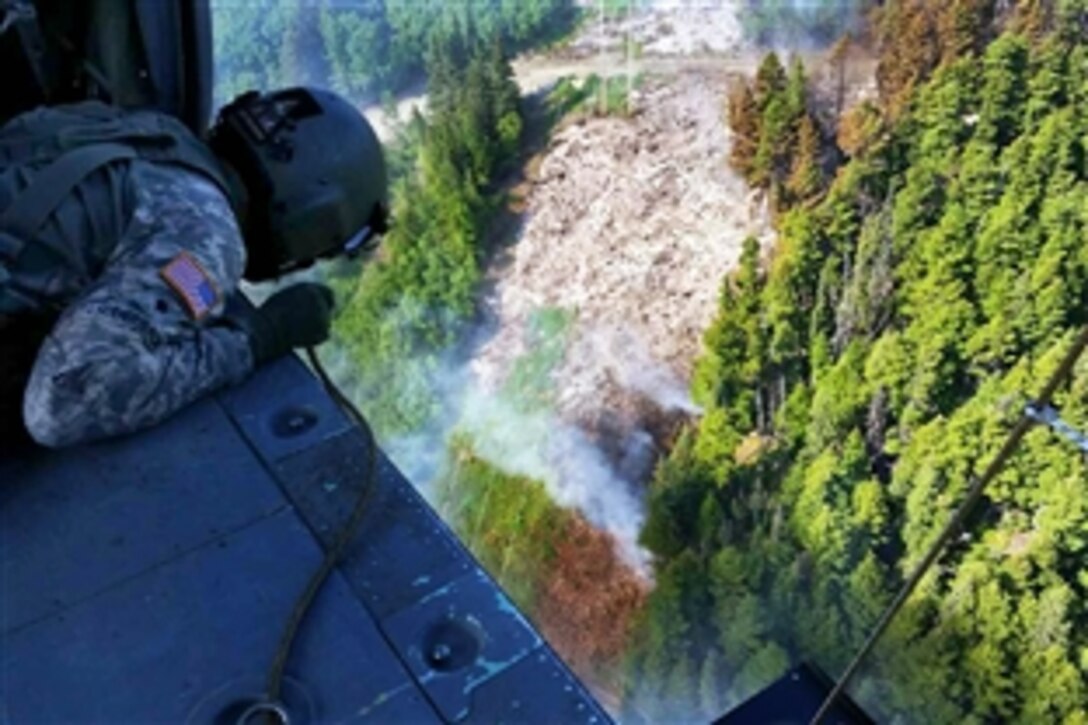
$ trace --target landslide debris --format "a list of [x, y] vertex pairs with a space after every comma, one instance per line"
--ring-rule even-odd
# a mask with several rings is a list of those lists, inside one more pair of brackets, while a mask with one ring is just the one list
[[[627, 47], [637, 49], [637, 53], [663, 57], [737, 53], [746, 46], [739, 15], [741, 9], [737, 0], [654, 0], [648, 4], [632, 3], [633, 11], [605, 19], [598, 18], [587, 24], [566, 49], [570, 55], [580, 56]], [[582, 5], [593, 9], [598, 4], [588, 0]]]
[[[714, 316], [722, 279], [736, 264], [744, 238], [750, 234], [769, 242], [772, 232], [765, 206], [727, 166], [730, 133], [724, 121], [728, 76], [699, 70], [668, 77], [649, 77], [632, 97], [629, 117], [579, 118], [557, 132], [530, 175], [525, 223], [519, 238], [491, 265], [489, 306], [496, 330], [475, 356], [474, 369], [487, 386], [499, 390], [515, 362], [530, 352], [529, 322], [535, 312], [552, 307], [571, 313], [565, 357], [551, 374], [560, 416], [593, 433], [606, 429], [621, 457], [639, 457], [637, 449], [649, 428], [658, 447], [664, 443], [660, 416], [696, 413], [687, 396], [687, 382], [705, 330]], [[633, 477], [645, 475], [653, 455], [633, 469]]]

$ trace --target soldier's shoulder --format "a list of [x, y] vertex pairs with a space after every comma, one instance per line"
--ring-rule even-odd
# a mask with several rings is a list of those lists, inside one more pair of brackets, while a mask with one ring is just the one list
[[180, 250], [186, 250], [195, 255], [220, 284], [239, 278], [244, 267], [244, 246], [238, 221], [226, 196], [215, 183], [196, 172], [176, 165], [138, 161], [133, 164], [133, 179], [139, 200], [133, 216], [138, 229], [141, 224], [147, 233], [142, 236], [152, 238], [147, 248], [159, 262], [169, 261]]
[[229, 204], [227, 198], [214, 182], [201, 174], [180, 165], [143, 161], [139, 161], [134, 164], [133, 177], [139, 189], [160, 196], [163, 202], [183, 205], [212, 202]]
[[168, 229], [184, 229], [188, 233], [196, 233], [195, 226], [204, 229], [204, 233], [214, 232], [229, 241], [240, 236], [238, 221], [228, 198], [214, 182], [199, 173], [179, 165], [137, 161], [133, 167], [133, 181], [139, 201], [136, 211], [137, 218], [144, 217], [149, 224], [155, 219], [171, 219]]

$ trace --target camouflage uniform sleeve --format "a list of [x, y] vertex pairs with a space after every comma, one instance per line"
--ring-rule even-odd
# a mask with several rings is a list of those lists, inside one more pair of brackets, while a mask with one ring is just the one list
[[[96, 440], [153, 426], [204, 395], [245, 378], [254, 366], [247, 335], [223, 319], [224, 299], [235, 293], [245, 265], [245, 250], [236, 220], [226, 199], [214, 185], [187, 171], [137, 162], [131, 167], [138, 200], [134, 214], [123, 240], [96, 281], [64, 313], [39, 352], [24, 399], [24, 418], [29, 432], [40, 444], [55, 447]], [[219, 293], [208, 315], [198, 321], [159, 273], [185, 250], [201, 265]]]

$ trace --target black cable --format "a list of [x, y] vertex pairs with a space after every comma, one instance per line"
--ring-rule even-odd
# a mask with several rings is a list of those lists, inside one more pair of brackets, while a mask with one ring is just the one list
[[[982, 475], [971, 486], [964, 501], [927, 552], [922, 561], [913, 571], [890, 605], [886, 608], [871, 634], [849, 664], [811, 721], [811, 725], [818, 725], [828, 713], [913, 591], [950, 542], [960, 531], [964, 523], [980, 500], [986, 488], [1002, 471], [1036, 421], [1025, 410], [1001, 449]], [[1034, 405], [1040, 409], [1048, 406], [1058, 389], [1072, 374], [1076, 364], [1088, 346], [1088, 327], [1085, 327], [1064, 360], [1050, 379]]]
[[270, 718], [281, 718], [271, 706], [280, 704], [286, 666], [300, 627], [323, 584], [342, 558], [348, 546], [355, 537], [361, 524], [376, 486], [378, 453], [377, 444], [372, 430], [359, 410], [331, 379], [313, 348], [307, 348], [307, 358], [326, 391], [349, 418], [361, 428], [367, 440], [368, 452], [368, 467], [363, 486], [351, 515], [341, 528], [318, 568], [314, 572], [298, 599], [287, 621], [268, 674], [265, 697]]

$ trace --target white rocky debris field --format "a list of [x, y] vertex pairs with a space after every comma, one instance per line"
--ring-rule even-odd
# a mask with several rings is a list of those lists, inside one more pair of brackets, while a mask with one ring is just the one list
[[535, 310], [560, 307], [574, 313], [565, 359], [554, 373], [558, 407], [563, 418], [593, 427], [603, 414], [639, 409], [633, 402], [651, 400], [665, 413], [688, 410], [687, 380], [703, 334], [714, 316], [722, 279], [735, 265], [746, 235], [768, 239], [771, 231], [765, 209], [726, 164], [730, 140], [724, 117], [727, 77], [699, 71], [659, 80], [650, 77], [634, 99], [632, 118], [587, 118], [566, 126], [554, 136], [530, 184], [527, 219], [521, 237], [492, 268], [494, 291], [491, 301], [498, 330], [479, 352], [473, 367], [492, 388], [500, 385], [516, 360], [527, 351], [527, 324]]

